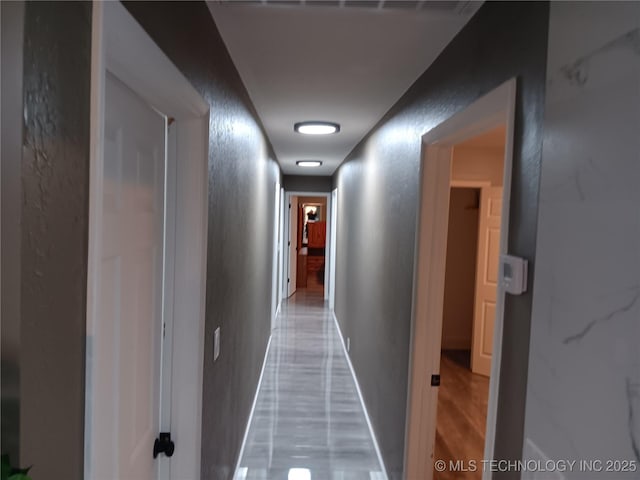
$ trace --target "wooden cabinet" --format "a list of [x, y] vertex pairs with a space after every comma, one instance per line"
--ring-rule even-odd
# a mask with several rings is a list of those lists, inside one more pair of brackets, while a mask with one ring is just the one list
[[324, 248], [326, 240], [326, 221], [320, 221], [316, 222], [307, 222], [308, 236], [308, 246], [311, 248]]

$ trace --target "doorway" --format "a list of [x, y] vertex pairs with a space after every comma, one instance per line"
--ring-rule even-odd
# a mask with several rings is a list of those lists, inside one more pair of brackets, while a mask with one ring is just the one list
[[298, 200], [296, 243], [298, 245], [297, 258], [296, 284], [298, 290], [303, 289], [308, 292], [321, 293], [324, 297], [326, 258], [327, 204], [327, 197], [312, 197], [300, 196]]
[[[87, 312], [85, 420], [85, 479], [132, 478], [146, 480], [200, 477], [200, 455], [207, 214], [207, 171], [209, 106], [120, 3], [95, 3], [93, 10], [92, 70], [91, 155]], [[163, 432], [178, 440], [172, 457], [162, 452], [154, 456], [156, 440]]]
[[331, 194], [307, 192], [287, 192], [285, 205], [289, 215], [282, 215], [283, 219], [286, 223], [285, 228], [288, 253], [285, 257], [284, 271], [288, 273], [283, 278], [282, 290], [288, 298], [296, 292], [312, 293], [316, 295], [320, 294], [324, 300], [328, 300], [331, 282], [330, 267], [334, 254], [329, 241], [331, 237], [331, 214], [332, 210]]
[[[449, 465], [462, 461], [467, 465], [476, 462], [479, 466], [484, 453], [487, 409], [497, 291], [497, 281], [506, 126], [502, 125], [452, 147], [450, 192], [442, 324], [440, 368], [440, 384], [438, 391], [435, 445], [435, 458]], [[436, 480], [455, 478], [456, 472], [447, 470], [433, 472]], [[482, 471], [466, 472], [466, 478], [481, 478]]]
[[[446, 414], [444, 406], [439, 406], [439, 400], [447, 401], [446, 387], [442, 388], [447, 377], [455, 377], [452, 368], [458, 367], [483, 384], [488, 396], [485, 409], [482, 399], [478, 399], [478, 411], [486, 411], [486, 422], [481, 414], [474, 420], [479, 440], [475, 451], [455, 454], [479, 461], [493, 456], [494, 436], [498, 402], [498, 375], [501, 357], [504, 292], [498, 281], [498, 258], [507, 251], [512, 146], [516, 81], [510, 80], [438, 126], [423, 136], [423, 155], [421, 165], [421, 191], [416, 249], [409, 400], [406, 429], [405, 477], [409, 478], [434, 479], [434, 462], [453, 453], [442, 452], [446, 444], [437, 445], [438, 410]], [[473, 320], [469, 331], [470, 301], [470, 279], [467, 277], [466, 319], [466, 329], [462, 326], [444, 327], [445, 298], [456, 294], [446, 289], [447, 255], [451, 209], [455, 201], [457, 210], [460, 202], [473, 223], [472, 209], [477, 209], [476, 257], [473, 290]], [[483, 166], [483, 155], [478, 154], [477, 146], [489, 141], [492, 136], [500, 139], [502, 148], [498, 170], [492, 171]], [[454, 353], [443, 361], [443, 333], [450, 334], [452, 329], [458, 334], [458, 349], [451, 349]], [[465, 448], [469, 446], [469, 434], [451, 441]], [[444, 473], [450, 476], [437, 478], [457, 478], [461, 473], [450, 470], [448, 462]], [[457, 401], [469, 394], [454, 393], [447, 399]], [[477, 477], [489, 478], [491, 473], [480, 470]], [[461, 406], [459, 411], [466, 417], [470, 407]], [[440, 433], [452, 429], [441, 425]], [[464, 228], [474, 230], [473, 224]], [[471, 373], [472, 364], [477, 373]]]

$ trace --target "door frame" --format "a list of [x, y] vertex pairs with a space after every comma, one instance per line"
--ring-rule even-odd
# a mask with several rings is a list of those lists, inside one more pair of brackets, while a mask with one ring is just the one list
[[[324, 197], [327, 199], [326, 212], [326, 217], [327, 228], [325, 242], [325, 279], [323, 296], [325, 300], [329, 300], [329, 291], [334, 280], [331, 276], [329, 267], [334, 260], [334, 251], [331, 247], [329, 240], [331, 233], [330, 226], [332, 215], [331, 192], [288, 191], [285, 191], [285, 207], [289, 205], [292, 196], [303, 197]], [[284, 268], [285, 272], [289, 272], [290, 264], [289, 266], [290, 259], [288, 254], [285, 260]], [[287, 215], [287, 219], [286, 232], [290, 234], [290, 215]], [[283, 289], [287, 287], [285, 279], [283, 277]]]
[[336, 276], [337, 241], [337, 218], [338, 196], [338, 188], [334, 188], [331, 193], [331, 202], [330, 225], [329, 230], [327, 233], [330, 237], [330, 242], [328, 242], [332, 253], [329, 262], [329, 277], [330, 281], [329, 286], [329, 307], [332, 312], [335, 308]]
[[[452, 152], [454, 145], [500, 125], [506, 125], [506, 141], [503, 178], [503, 205], [501, 225], [500, 254], [508, 252], [509, 221], [516, 94], [516, 80], [512, 78], [423, 135], [421, 140], [420, 191], [415, 250], [410, 363], [405, 445], [405, 478], [433, 479], [435, 435], [437, 406], [437, 390], [431, 386], [431, 375], [439, 373], [447, 241]], [[484, 458], [490, 460], [493, 456], [499, 395], [499, 375], [502, 349], [505, 291], [499, 286], [497, 298], [492, 363], [489, 391]], [[490, 472], [483, 472], [483, 479], [490, 479]]]
[[[206, 256], [208, 177], [208, 142], [209, 106], [124, 7], [120, 2], [94, 2], [92, 17], [92, 45], [89, 236], [88, 246], [85, 418], [85, 478], [91, 479], [92, 432], [93, 410], [93, 390], [99, 381], [92, 358], [98, 314], [102, 198], [105, 95], [105, 77], [108, 70], [152, 106], [175, 121], [175, 151], [179, 159], [172, 185], [167, 185], [166, 202], [175, 199], [165, 210], [181, 212], [172, 219], [176, 232], [168, 232], [166, 237], [174, 237], [174, 266], [173, 289], [165, 294], [172, 297], [173, 321], [166, 317], [167, 325], [175, 327], [166, 334], [171, 340], [171, 349], [163, 353], [163, 366], [167, 367], [166, 358], [171, 356], [170, 367], [165, 373], [172, 379], [169, 393], [161, 392], [161, 397], [171, 397], [170, 410], [161, 414], [160, 429], [169, 427], [162, 422], [170, 420], [171, 433], [176, 442], [176, 453], [171, 459], [162, 458], [159, 468], [162, 478], [200, 478], [205, 295], [206, 291]], [[163, 344], [164, 349], [170, 343], [165, 340]]]
[[282, 298], [289, 298], [292, 294], [289, 293], [289, 285], [291, 281], [292, 274], [291, 273], [291, 229], [292, 225], [291, 218], [292, 213], [291, 206], [292, 197], [296, 195], [288, 195], [285, 190], [283, 209], [284, 214], [281, 219], [284, 231], [284, 239], [286, 239], [288, 243], [286, 249], [286, 255], [283, 255], [282, 262], [283, 277], [282, 277], [281, 282]]
[[278, 288], [280, 270], [279, 266], [281, 262], [279, 261], [280, 243], [280, 232], [281, 198], [280, 200], [281, 190], [280, 183], [276, 181], [275, 188], [274, 215], [273, 235], [272, 282], [271, 320], [271, 329], [273, 330], [276, 326], [276, 320], [280, 304], [279, 303], [279, 286]]
[[[277, 282], [276, 282], [275, 287], [277, 290], [277, 296], [276, 321], [280, 310], [284, 293], [282, 288], [284, 272], [284, 263], [283, 258], [285, 254], [284, 239], [285, 241], [285, 224], [284, 217], [287, 213], [287, 209], [285, 207], [285, 193], [284, 189], [281, 185], [279, 188], [279, 205], [276, 207], [279, 209], [279, 213], [277, 225], [278, 231], [278, 255], [276, 266], [278, 270]], [[275, 327], [272, 323], [272, 329]]]

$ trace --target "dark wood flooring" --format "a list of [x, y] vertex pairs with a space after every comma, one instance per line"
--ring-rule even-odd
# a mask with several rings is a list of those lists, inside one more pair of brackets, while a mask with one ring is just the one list
[[441, 379], [438, 396], [436, 440], [434, 460], [443, 459], [448, 465], [450, 461], [462, 461], [464, 465], [469, 466], [469, 460], [475, 460], [479, 469], [475, 472], [455, 472], [448, 469], [443, 472], [434, 472], [434, 480], [465, 479], [481, 479], [482, 473], [481, 461], [483, 457], [489, 385], [489, 378], [472, 373], [470, 369], [470, 352], [459, 350], [443, 350], [440, 369]]
[[307, 284], [306, 286], [307, 290], [317, 292], [324, 292], [324, 268], [320, 270], [313, 270], [308, 267], [307, 276]]

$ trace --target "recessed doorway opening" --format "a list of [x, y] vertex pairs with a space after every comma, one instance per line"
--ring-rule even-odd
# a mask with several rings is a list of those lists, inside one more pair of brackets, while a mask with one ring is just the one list
[[[493, 338], [496, 309], [500, 239], [501, 212], [505, 143], [505, 125], [495, 128], [452, 147], [451, 172], [441, 346], [440, 371], [441, 382], [438, 392], [435, 448], [435, 458], [451, 464], [461, 461], [468, 465], [483, 459]], [[452, 478], [450, 471], [440, 472], [436, 470], [433, 477], [437, 480]], [[482, 471], [469, 472], [469, 478], [481, 478]]]
[[329, 229], [330, 199], [328, 194], [320, 194], [288, 192], [287, 197], [289, 214], [283, 216], [287, 224], [287, 243], [289, 251], [287, 258], [287, 278], [283, 279], [286, 283], [284, 287], [287, 298], [297, 291], [320, 293], [326, 301], [330, 289], [326, 288], [332, 280], [328, 279], [330, 262]]
[[[451, 465], [462, 465], [465, 459], [476, 460], [478, 467], [477, 478], [490, 478], [490, 471], [483, 472], [481, 460], [493, 458], [499, 391], [499, 376], [503, 337], [504, 289], [498, 280], [498, 261], [508, 250], [508, 227], [513, 145], [516, 81], [510, 80], [422, 136], [421, 180], [415, 267], [413, 315], [406, 437], [405, 478], [456, 478], [460, 471], [452, 471]], [[460, 280], [446, 279], [454, 276], [456, 271], [452, 264], [456, 242], [463, 242], [466, 256], [464, 289], [460, 292]], [[459, 215], [465, 239], [451, 231], [450, 215]], [[435, 460], [445, 461], [443, 475], [434, 475]], [[463, 315], [452, 325], [449, 317]], [[466, 425], [455, 424], [461, 420], [468, 421]], [[458, 255], [454, 261], [464, 260]]]

